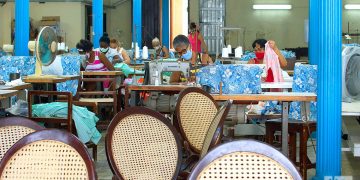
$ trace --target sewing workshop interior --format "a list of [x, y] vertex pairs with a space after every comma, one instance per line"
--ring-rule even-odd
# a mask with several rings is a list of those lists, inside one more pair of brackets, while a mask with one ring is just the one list
[[284, 180], [360, 180], [360, 0], [0, 0], [0, 180], [41, 180], [64, 179], [115, 180]]

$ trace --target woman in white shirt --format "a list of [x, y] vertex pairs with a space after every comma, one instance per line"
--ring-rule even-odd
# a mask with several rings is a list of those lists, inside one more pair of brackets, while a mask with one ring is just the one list
[[110, 47], [113, 51], [117, 51], [116, 52], [119, 56], [119, 61], [117, 62], [123, 62], [127, 64], [130, 64], [130, 58], [125, 49], [121, 47], [119, 41], [118, 41], [115, 39], [111, 39], [110, 42]]

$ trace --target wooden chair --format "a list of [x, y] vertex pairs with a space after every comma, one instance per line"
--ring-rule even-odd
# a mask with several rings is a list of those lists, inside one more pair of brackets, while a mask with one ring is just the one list
[[106, 137], [106, 150], [107, 158], [111, 168], [117, 179], [176, 179], [179, 171], [182, 157], [181, 152], [181, 144], [177, 133], [175, 129], [171, 124], [169, 120], [159, 113], [144, 107], [135, 107], [131, 108], [128, 108], [117, 114], [110, 123]]
[[205, 138], [212, 121], [217, 113], [219, 108], [217, 104], [211, 95], [199, 88], [193, 87], [188, 88], [180, 92], [177, 103], [176, 108], [176, 118], [175, 123], [178, 127], [182, 135], [185, 140], [185, 146], [190, 153], [195, 152], [193, 153], [199, 154], [202, 150]]
[[[97, 114], [97, 108], [96, 104], [89, 102], [83, 102], [75, 101], [74, 102], [73, 97], [71, 92], [66, 92], [46, 91], [28, 91], [28, 102], [29, 118], [37, 122], [43, 122], [57, 125], [56, 127], [60, 128], [65, 127], [61, 124], [65, 124], [67, 131], [76, 135], [77, 135], [76, 129], [72, 117], [72, 109], [73, 105], [81, 106], [90, 107], [95, 114]], [[33, 117], [32, 110], [33, 101], [32, 103], [33, 96], [61, 96], [61, 102], [67, 103], [68, 110], [67, 114], [67, 118], [57, 118], [53, 117], [49, 118], [39, 117]], [[92, 149], [92, 150], [94, 161], [97, 161], [97, 145], [91, 142], [89, 142], [85, 144], [87, 147]]]
[[228, 101], [221, 107], [211, 123], [206, 134], [202, 148], [200, 154], [194, 154], [186, 159], [186, 160], [183, 164], [183, 168], [179, 176], [182, 178], [186, 179], [190, 173], [191, 170], [196, 163], [207, 154], [207, 152], [213, 148], [221, 142], [222, 136], [222, 129], [218, 127], [222, 127], [230, 109], [232, 104], [232, 100]]
[[294, 165], [279, 151], [266, 144], [252, 140], [241, 140], [239, 141], [235, 141], [223, 144], [213, 149], [206, 155], [199, 162], [190, 174], [189, 180], [223, 179], [246, 179], [250, 180], [267, 179], [286, 179], [301, 180], [302, 178]]
[[11, 147], [5, 155], [0, 163], [0, 179], [4, 180], [9, 179], [84, 179], [95, 180], [96, 176], [95, 167], [93, 162], [84, 145], [72, 134], [59, 130], [52, 129], [54, 130], [42, 130], [28, 135], [21, 139]]
[[0, 121], [0, 160], [2, 159], [4, 155], [8, 150], [10, 148], [19, 140], [25, 136], [31, 133], [41, 130], [45, 129], [45, 128], [32, 121], [29, 119], [21, 117], [7, 117], [5, 118], [1, 118]]
[[[316, 168], [316, 163], [312, 163], [309, 158], [307, 154], [307, 143], [312, 133], [316, 131], [316, 122], [290, 121], [288, 126], [289, 136], [289, 157], [293, 163], [300, 167], [300, 171], [305, 180], [307, 179], [307, 170], [309, 169]], [[274, 135], [276, 131], [281, 131], [282, 127], [281, 122], [274, 120], [276, 121], [268, 121], [265, 123], [266, 127], [266, 142], [270, 144], [274, 144]], [[301, 134], [300, 135], [300, 144], [299, 161], [296, 160], [297, 152], [297, 133]]]
[[[113, 115], [112, 117], [116, 115], [118, 111], [118, 96], [116, 84], [117, 84], [117, 76], [119, 72], [117, 71], [91, 72], [81, 71], [81, 77], [79, 82], [80, 84], [78, 90], [77, 100], [81, 102], [91, 102], [96, 104], [97, 108], [101, 106], [108, 106], [113, 108]], [[102, 91], [94, 90], [90, 91], [83, 88], [81, 86], [82, 83], [95, 83], [99, 82], [104, 83], [105, 81], [109, 81], [111, 82], [111, 86], [110, 86], [108, 91]], [[110, 122], [100, 122], [105, 124], [103, 125], [105, 126], [101, 126], [101, 129], [106, 129], [109, 123]]]

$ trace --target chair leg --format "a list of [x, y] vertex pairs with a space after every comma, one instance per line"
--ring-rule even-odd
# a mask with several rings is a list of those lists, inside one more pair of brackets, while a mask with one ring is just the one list
[[95, 163], [97, 160], [97, 145], [94, 145], [92, 148], [93, 152], [93, 156]]
[[307, 147], [308, 133], [309, 133], [307, 129], [307, 125], [303, 125], [300, 134], [300, 172], [304, 180], [308, 179], [307, 178]]
[[296, 163], [296, 137], [297, 133], [295, 132], [290, 133], [289, 131], [289, 138], [290, 136], [289, 141], [290, 141], [289, 144], [289, 158], [295, 165]]
[[267, 125], [266, 128], [266, 135], [264, 136], [266, 136], [265, 140], [266, 138], [266, 143], [270, 144], [271, 145], [273, 144], [275, 131], [274, 131], [272, 126], [271, 125]]

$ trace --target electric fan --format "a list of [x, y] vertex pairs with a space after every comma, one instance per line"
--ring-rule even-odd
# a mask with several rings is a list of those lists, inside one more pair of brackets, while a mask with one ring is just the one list
[[360, 100], [360, 47], [353, 47], [347, 46], [349, 47], [344, 47], [342, 53], [342, 100], [345, 102], [350, 102]]

